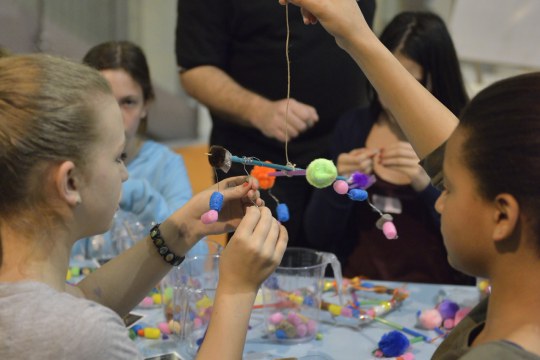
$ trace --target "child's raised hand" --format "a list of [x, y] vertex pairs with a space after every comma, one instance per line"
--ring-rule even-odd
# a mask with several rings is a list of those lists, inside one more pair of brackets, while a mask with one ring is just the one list
[[347, 153], [342, 153], [338, 156], [337, 163], [336, 167], [339, 175], [346, 176], [350, 176], [353, 172], [357, 171], [366, 174], [371, 174], [373, 171], [373, 158], [378, 152], [378, 150], [371, 149], [365, 148], [358, 148], [354, 149]]
[[[217, 234], [234, 231], [240, 222], [246, 211], [246, 208], [253, 205], [263, 206], [264, 202], [260, 197], [258, 189], [258, 183], [255, 178], [243, 176], [238, 176], [225, 179], [205, 190], [195, 195], [179, 210], [170, 217], [179, 223], [183, 223], [183, 227], [187, 227], [186, 231], [198, 239], [211, 234]], [[218, 190], [223, 196], [223, 204], [221, 209], [218, 213], [218, 218], [216, 222], [209, 224], [202, 223], [201, 216], [210, 209], [209, 204], [211, 195]]]
[[251, 292], [256, 291], [260, 285], [275, 269], [280, 263], [288, 241], [288, 235], [286, 230], [272, 215], [268, 208], [251, 206], [247, 209], [246, 214], [238, 226], [233, 236], [222, 253], [220, 260], [220, 286], [236, 293], [241, 292]]
[[339, 45], [344, 48], [345, 42], [350, 42], [354, 36], [362, 35], [363, 30], [372, 35], [371, 30], [365, 21], [356, 0], [279, 0], [279, 3], [283, 5], [290, 3], [301, 7], [304, 24], [315, 24], [319, 21], [325, 29], [336, 38]]

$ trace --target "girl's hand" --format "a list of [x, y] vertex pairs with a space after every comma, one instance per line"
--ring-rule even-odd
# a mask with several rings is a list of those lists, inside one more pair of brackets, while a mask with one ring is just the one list
[[[205, 236], [213, 234], [219, 234], [234, 231], [242, 219], [246, 212], [246, 208], [253, 205], [260, 206], [264, 206], [264, 201], [260, 198], [260, 194], [258, 190], [258, 183], [255, 178], [243, 176], [238, 176], [225, 179], [205, 190], [193, 196], [182, 208], [178, 210], [169, 218], [177, 224], [179, 231], [185, 234], [189, 237], [194, 237], [196, 241]], [[209, 205], [210, 197], [217, 190], [223, 194], [223, 204], [222, 208], [219, 212], [217, 222], [210, 224], [203, 224], [200, 218], [206, 212], [210, 210]]]
[[373, 34], [363, 16], [356, 0], [279, 0], [280, 5], [285, 5], [287, 2], [301, 7], [304, 24], [315, 24], [318, 22], [331, 34], [335, 37], [339, 46], [346, 48], [348, 43], [350, 43], [355, 36], [363, 36], [369, 34]]
[[373, 170], [373, 157], [379, 152], [376, 150], [365, 148], [357, 148], [359, 149], [354, 149], [347, 153], [343, 153], [338, 156], [337, 163], [337, 168], [338, 174], [346, 177], [350, 176], [353, 172], [357, 171], [366, 174], [372, 174]]
[[246, 214], [238, 226], [233, 236], [224, 250], [220, 258], [220, 287], [226, 292], [242, 293], [249, 292], [256, 292], [263, 281], [273, 272], [280, 262], [287, 245], [288, 237], [286, 229], [274, 218], [267, 207], [248, 207]]
[[422, 191], [429, 185], [430, 179], [426, 172], [419, 164], [419, 159], [412, 147], [410, 143], [402, 141], [384, 148], [379, 155], [380, 163], [383, 166], [400, 172], [407, 176], [411, 182], [411, 186], [418, 192]]

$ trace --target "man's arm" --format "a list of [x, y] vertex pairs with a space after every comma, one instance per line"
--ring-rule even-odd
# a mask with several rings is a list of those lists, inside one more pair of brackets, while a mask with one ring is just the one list
[[[215, 66], [204, 65], [181, 71], [180, 80], [188, 94], [206, 106], [214, 112], [219, 114], [230, 121], [240, 125], [259, 129], [267, 137], [274, 138], [280, 141], [285, 141], [287, 135], [290, 140], [315, 124], [318, 120], [317, 112], [313, 107], [299, 102], [293, 99], [284, 99], [273, 101], [259, 95], [243, 87], [221, 69]], [[285, 130], [285, 116], [287, 112], [288, 135]]]

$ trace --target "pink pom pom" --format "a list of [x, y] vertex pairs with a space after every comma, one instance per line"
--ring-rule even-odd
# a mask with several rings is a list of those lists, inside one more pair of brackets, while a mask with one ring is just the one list
[[297, 326], [303, 322], [299, 315], [297, 313], [293, 312], [289, 312], [287, 316], [287, 320], [292, 324], [296, 326]]
[[457, 326], [462, 319], [467, 316], [471, 309], [470, 307], [466, 307], [458, 310], [455, 315], [454, 322], [454, 326]]
[[432, 330], [435, 328], [440, 326], [443, 320], [438, 310], [434, 309], [430, 309], [422, 311], [421, 311], [418, 316], [418, 322], [421, 327], [425, 329]]
[[415, 358], [414, 354], [411, 352], [407, 352], [403, 354], [399, 357], [399, 359], [404, 360], [414, 360]]
[[218, 219], [218, 212], [215, 210], [209, 210], [208, 212], [204, 213], [201, 217], [201, 221], [205, 224], [210, 224], [216, 222]]
[[353, 315], [352, 309], [348, 307], [343, 307], [341, 310], [341, 316], [348, 317], [352, 317]]
[[349, 186], [346, 181], [342, 180], [338, 180], [334, 182], [333, 187], [336, 192], [337, 193], [342, 195], [347, 194], [348, 190], [349, 190]]
[[150, 307], [154, 305], [154, 301], [153, 301], [152, 297], [146, 296], [140, 303], [139, 305], [142, 307]]
[[311, 335], [315, 334], [317, 331], [317, 323], [313, 320], [309, 320], [307, 324], [308, 334]]
[[270, 323], [276, 325], [280, 323], [284, 320], [284, 316], [282, 313], [278, 312], [271, 314], [268, 319]]
[[453, 329], [455, 325], [454, 319], [450, 318], [443, 320], [443, 327], [448, 330]]
[[171, 332], [168, 323], [162, 322], [158, 324], [158, 327], [163, 334], [171, 334]]
[[203, 324], [203, 320], [201, 318], [197, 317], [193, 319], [193, 327], [196, 329], [200, 328]]
[[308, 331], [308, 329], [306, 325], [304, 324], [300, 324], [296, 326], [296, 332], [298, 337], [304, 337], [307, 335]]
[[393, 239], [397, 239], [397, 231], [393, 222], [389, 221], [388, 221], [384, 223], [382, 227], [382, 230], [386, 238], [391, 240]]

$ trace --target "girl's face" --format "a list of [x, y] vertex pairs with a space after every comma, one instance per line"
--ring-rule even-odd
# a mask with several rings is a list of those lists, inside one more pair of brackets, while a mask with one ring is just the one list
[[110, 85], [121, 110], [128, 144], [135, 138], [140, 122], [147, 114], [147, 104], [144, 99], [142, 87], [123, 69], [116, 69], [112, 70], [100, 70], [101, 74], [106, 78]]
[[85, 181], [81, 193], [81, 218], [84, 219], [85, 227], [83, 236], [87, 236], [105, 232], [110, 228], [114, 214], [118, 208], [121, 196], [122, 182], [128, 179], [128, 173], [123, 161], [126, 139], [120, 110], [114, 98], [110, 96], [101, 96], [96, 102], [96, 124], [99, 134], [97, 143], [87, 156], [91, 159], [85, 169]]
[[486, 260], [490, 255], [488, 242], [491, 238], [492, 232], [491, 225], [493, 221], [492, 217], [494, 212], [491, 204], [480, 196], [476, 190], [478, 185], [468, 168], [463, 165], [461, 149], [466, 136], [463, 130], [458, 127], [449, 139], [446, 146], [443, 170], [445, 189], [435, 204], [435, 208], [441, 215], [441, 230], [448, 255], [449, 262], [454, 268], [475, 276], [486, 276]]

